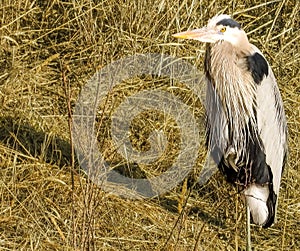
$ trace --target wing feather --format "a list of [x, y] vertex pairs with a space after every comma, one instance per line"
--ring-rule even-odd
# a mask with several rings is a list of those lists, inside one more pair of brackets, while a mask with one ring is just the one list
[[[266, 156], [266, 161], [271, 169], [273, 177], [273, 189], [278, 198], [281, 177], [285, 161], [285, 157], [287, 153], [287, 127], [285, 114], [281, 97], [273, 72], [270, 66], [268, 64], [268, 76], [264, 77], [261, 83], [257, 87], [257, 117], [258, 129], [264, 148]], [[263, 56], [259, 49], [253, 46], [256, 52], [260, 53]]]

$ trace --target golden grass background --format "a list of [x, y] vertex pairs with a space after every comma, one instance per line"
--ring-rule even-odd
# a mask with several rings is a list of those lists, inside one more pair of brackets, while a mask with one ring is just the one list
[[[216, 173], [203, 188], [193, 184], [205, 159], [205, 149], [199, 149], [198, 161], [189, 180], [161, 197], [144, 200], [123, 199], [106, 192], [89, 182], [73, 161], [69, 130], [68, 105], [73, 109], [81, 89], [96, 71], [115, 60], [137, 53], [163, 53], [184, 58], [199, 69], [203, 68], [204, 44], [188, 41], [182, 42], [170, 37], [173, 33], [205, 25], [208, 19], [218, 13], [230, 14], [243, 25], [252, 42], [261, 49], [271, 64], [281, 91], [288, 120], [289, 134], [289, 160], [283, 176], [279, 203], [277, 224], [266, 230], [254, 226], [251, 230], [254, 250], [300, 250], [300, 202], [299, 198], [300, 184], [299, 138], [300, 122], [299, 40], [300, 36], [300, 2], [296, 0], [276, 0], [272, 1], [246, 0], [217, 1], [169, 0], [132, 1], [44, 0], [1, 0], [0, 8], [0, 172], [0, 250], [243, 250], [245, 246], [245, 216], [243, 204], [233, 188], [225, 182], [221, 175]], [[153, 121], [165, 127], [175, 146], [177, 134], [171, 118], [166, 126], [154, 116], [145, 116], [136, 122], [136, 128], [147, 128], [136, 132], [145, 141], [143, 134], [152, 129]], [[128, 85], [122, 84], [117, 91], [117, 100], [145, 85], [149, 88], [157, 88], [158, 80], [136, 79]], [[106, 120], [99, 121], [99, 142], [110, 151], [105, 126]], [[142, 174], [156, 175], [165, 170], [172, 161], [166, 156], [166, 161], [152, 172], [150, 167], [146, 167]], [[179, 83], [171, 87], [183, 99], [191, 94]], [[188, 104], [196, 106], [200, 117], [203, 110], [196, 100]], [[110, 160], [122, 164], [117, 155]], [[138, 140], [134, 141], [137, 147], [143, 150]], [[170, 90], [166, 83], [162, 88]]]

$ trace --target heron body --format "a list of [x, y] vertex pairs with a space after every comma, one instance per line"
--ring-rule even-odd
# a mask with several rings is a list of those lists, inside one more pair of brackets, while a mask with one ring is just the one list
[[204, 66], [206, 81], [206, 97], [205, 104], [207, 121], [206, 122], [207, 146], [211, 156], [229, 182], [236, 184], [242, 189], [254, 223], [266, 227], [271, 226], [275, 219], [281, 177], [285, 162], [285, 158], [287, 151], [287, 126], [281, 97], [271, 68], [259, 49], [249, 42], [246, 34], [239, 24], [228, 15], [220, 15], [212, 18], [204, 28], [175, 34], [174, 37], [198, 40], [207, 43]]

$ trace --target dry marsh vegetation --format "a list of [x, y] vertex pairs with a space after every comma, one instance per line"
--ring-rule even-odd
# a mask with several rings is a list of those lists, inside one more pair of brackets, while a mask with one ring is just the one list
[[[243, 204], [229, 184], [217, 173], [202, 187], [194, 184], [206, 157], [205, 148], [200, 147], [197, 162], [189, 179], [159, 198], [140, 200], [128, 200], [104, 191], [89, 181], [79, 168], [72, 153], [69, 125], [69, 110], [73, 109], [81, 89], [96, 71], [116, 60], [137, 53], [162, 53], [184, 58], [201, 70], [203, 65], [204, 45], [196, 42], [181, 42], [172, 38], [171, 34], [191, 28], [204, 26], [209, 18], [218, 13], [229, 13], [241, 23], [253, 42], [263, 51], [272, 66], [281, 91], [288, 120], [289, 132], [289, 160], [283, 176], [278, 211], [278, 223], [266, 230], [254, 226], [251, 231], [254, 250], [300, 250], [299, 220], [300, 216], [300, 152], [299, 148], [300, 114], [299, 46], [300, 2], [296, 0], [260, 0], [198, 1], [143, 0], [139, 1], [45, 0], [1, 0], [0, 8], [0, 167], [0, 250], [245, 250], [245, 216]], [[169, 167], [178, 151], [176, 147], [180, 133], [173, 119], [149, 113], [141, 115], [132, 122], [134, 131], [132, 142], [138, 150], [143, 151], [149, 148], [147, 140], [152, 130], [162, 128], [171, 144], [166, 153], [155, 166], [130, 166], [129, 175], [140, 177], [158, 175]], [[168, 80], [143, 77], [120, 84], [107, 104], [115, 106], [127, 96], [140, 90], [159, 88], [173, 93], [190, 106], [195, 106], [195, 116], [201, 118], [203, 111], [198, 99], [180, 83], [169, 84]], [[116, 168], [125, 164], [123, 159], [116, 154], [111, 143], [108, 130], [110, 109], [101, 111], [105, 116], [99, 117], [99, 145]]]

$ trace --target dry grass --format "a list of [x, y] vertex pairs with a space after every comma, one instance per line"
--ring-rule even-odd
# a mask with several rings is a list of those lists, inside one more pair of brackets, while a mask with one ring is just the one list
[[[81, 89], [89, 78], [100, 68], [118, 59], [137, 53], [164, 53], [185, 58], [201, 70], [204, 45], [194, 42], [180, 43], [170, 36], [176, 32], [204, 25], [210, 17], [221, 12], [231, 14], [241, 22], [255, 44], [262, 49], [273, 68], [283, 97], [288, 120], [290, 153], [287, 168], [284, 173], [279, 201], [278, 223], [268, 230], [253, 227], [253, 245], [256, 250], [300, 250], [299, 220], [300, 216], [300, 153], [299, 149], [300, 113], [299, 47], [300, 5], [298, 0], [287, 0], [261, 1], [257, 0], [217, 1], [181, 1], [159, 0], [143, 1], [41, 0], [2, 0], [0, 6], [0, 104], [0, 250], [233, 250], [243, 250], [245, 246], [245, 215], [242, 203], [238, 202], [234, 191], [218, 173], [204, 186], [191, 188], [205, 157], [205, 150], [201, 148], [195, 170], [186, 186], [179, 186], [159, 198], [140, 200], [122, 199], [90, 183], [80, 171], [70, 172], [73, 165], [77, 171], [78, 166], [72, 162], [68, 121], [68, 99], [72, 109]], [[176, 156], [176, 143], [178, 131], [173, 120], [144, 114], [135, 122], [136, 134], [145, 142], [151, 130], [163, 127], [174, 147], [168, 148], [169, 156]], [[159, 88], [171, 91], [168, 84], [158, 84], [160, 80], [137, 79], [116, 89], [116, 101], [110, 100], [115, 104], [131, 93], [143, 88]], [[201, 117], [202, 108], [195, 100], [186, 98], [194, 94], [177, 83], [171, 89], [188, 104], [196, 107], [196, 116]], [[154, 167], [145, 166], [142, 175], [155, 175], [167, 169], [172, 160], [166, 154], [164, 159]], [[112, 153], [109, 137], [105, 130], [109, 116], [100, 122], [99, 142]], [[144, 146], [138, 139], [132, 139], [138, 149], [147, 148], [147, 141]], [[122, 162], [120, 156], [110, 154], [111, 161]], [[180, 194], [184, 194], [187, 204], [180, 198]], [[178, 200], [183, 210], [178, 212]]]

